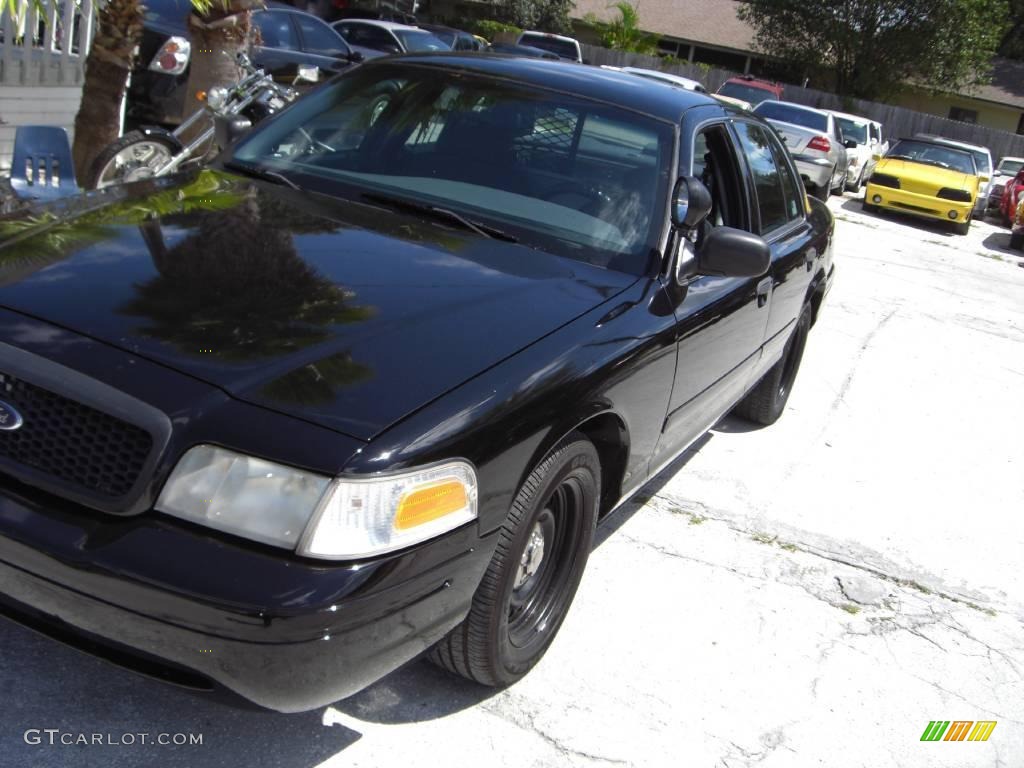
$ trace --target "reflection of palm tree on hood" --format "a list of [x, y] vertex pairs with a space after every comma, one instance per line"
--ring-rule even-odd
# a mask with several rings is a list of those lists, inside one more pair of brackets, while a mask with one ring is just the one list
[[217, 359], [241, 362], [296, 351], [328, 339], [330, 325], [362, 321], [372, 315], [372, 308], [349, 305], [354, 294], [328, 280], [297, 255], [290, 229], [261, 220], [259, 198], [250, 196], [235, 207], [214, 213], [200, 213], [195, 232], [154, 259], [159, 275], [136, 287], [137, 297], [122, 307], [121, 312], [150, 320], [142, 332], [190, 354], [202, 355], [201, 350], [212, 350]]

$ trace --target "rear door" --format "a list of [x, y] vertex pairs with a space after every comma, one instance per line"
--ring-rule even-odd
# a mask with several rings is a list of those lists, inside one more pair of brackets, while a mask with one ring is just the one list
[[738, 118], [733, 126], [753, 183], [758, 217], [755, 231], [769, 243], [772, 254], [772, 263], [768, 277], [762, 280], [762, 293], [770, 286], [770, 298], [764, 333], [764, 351], [756, 365], [751, 385], [780, 358], [785, 344], [805, 301], [812, 278], [821, 256], [811, 245], [812, 228], [807, 219], [805, 194], [791, 156], [771, 131], [752, 121]]

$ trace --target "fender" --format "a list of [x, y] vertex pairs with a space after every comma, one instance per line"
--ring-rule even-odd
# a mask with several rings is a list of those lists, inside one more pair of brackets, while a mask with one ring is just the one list
[[184, 145], [175, 134], [159, 126], [143, 125], [135, 129], [147, 137], [151, 137], [158, 136], [172, 144], [176, 154], [184, 151]]

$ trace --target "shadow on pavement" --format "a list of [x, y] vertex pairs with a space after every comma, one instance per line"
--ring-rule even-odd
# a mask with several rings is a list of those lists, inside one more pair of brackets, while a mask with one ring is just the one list
[[1024, 256], [1024, 252], [1009, 248], [1010, 235], [1010, 231], [1003, 231], [995, 232], [989, 235], [982, 241], [982, 245], [986, 248], [997, 252], [1010, 254], [1020, 257]]
[[[97, 766], [112, 768], [159, 765], [163, 768], [219, 768], [223, 766], [312, 768], [359, 740], [362, 734], [339, 725], [324, 727], [321, 711], [292, 715], [231, 708], [217, 701], [147, 679], [57, 643], [4, 619], [0, 621], [0, 686], [4, 707], [0, 738], [0, 766], [31, 766], [35, 768]], [[26, 743], [25, 732], [31, 729], [58, 729], [64, 733], [109, 736], [114, 744], [61, 744], [59, 734], [51, 747], [44, 732], [38, 745]], [[142, 744], [136, 734], [133, 744], [120, 743], [123, 735], [146, 733], [152, 742], [160, 734], [201, 734], [201, 745], [170, 745]]]

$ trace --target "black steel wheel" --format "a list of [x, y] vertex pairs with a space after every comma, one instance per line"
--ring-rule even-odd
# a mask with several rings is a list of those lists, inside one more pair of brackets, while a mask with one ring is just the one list
[[511, 684], [521, 678], [538, 662], [552, 642], [572, 603], [590, 553], [596, 521], [600, 486], [600, 463], [594, 446], [581, 434], [569, 435], [525, 480], [501, 529], [495, 553], [475, 595], [469, 616], [434, 647], [429, 658], [445, 669], [485, 685], [497, 686]]

